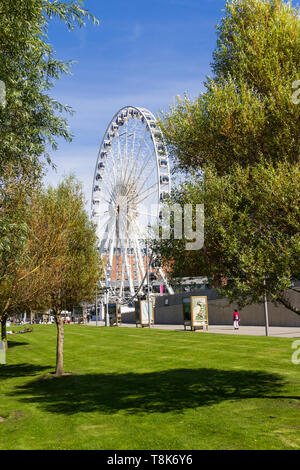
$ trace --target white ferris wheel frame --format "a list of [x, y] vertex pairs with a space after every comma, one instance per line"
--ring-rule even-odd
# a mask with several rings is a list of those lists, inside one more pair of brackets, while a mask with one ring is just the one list
[[[158, 210], [157, 217], [158, 222], [160, 206], [166, 197], [170, 194], [171, 186], [170, 169], [169, 158], [163, 133], [157, 125], [157, 119], [148, 109], [134, 106], [124, 106], [114, 115], [107, 127], [101, 142], [100, 148], [98, 154], [94, 173], [91, 203], [92, 217], [95, 213], [94, 207], [97, 200], [96, 194], [103, 188], [103, 184], [98, 183], [97, 176], [103, 174], [105, 170], [105, 162], [113, 156], [110, 153], [111, 144], [117, 135], [120, 140], [118, 131], [120, 127], [124, 125], [127, 120], [132, 119], [136, 119], [142, 122], [145, 126], [144, 142], [147, 130], [150, 134], [153, 148], [152, 151], [155, 156], [157, 175], [157, 206]], [[120, 285], [116, 281], [116, 285], [120, 292], [119, 298], [123, 296], [125, 280], [125, 269], [127, 273], [129, 288], [132, 295], [135, 291], [131, 271], [128, 267], [128, 245], [121, 252], [123, 257], [122, 262], [122, 271]], [[106, 286], [112, 290], [112, 286], [111, 275], [114, 251], [114, 239], [107, 254], [106, 279]], [[146, 277], [140, 265], [140, 273], [138, 267], [137, 272], [139, 272], [138, 279], [139, 290], [146, 281]], [[141, 264], [141, 246], [136, 246], [138, 253], [135, 253], [137, 264]], [[103, 163], [103, 168], [99, 168], [99, 163]], [[99, 247], [101, 256], [101, 249], [102, 239], [100, 243]], [[95, 190], [100, 184], [101, 186], [100, 190]], [[160, 270], [165, 282], [166, 280], [161, 270]], [[136, 239], [137, 244], [139, 239]], [[137, 257], [139, 257], [139, 263]]]

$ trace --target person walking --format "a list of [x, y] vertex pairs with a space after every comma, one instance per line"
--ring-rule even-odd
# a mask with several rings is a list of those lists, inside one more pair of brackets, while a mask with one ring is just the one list
[[238, 311], [236, 310], [235, 309], [233, 317], [234, 327], [235, 331], [237, 329], [238, 331], [239, 327], [240, 317]]

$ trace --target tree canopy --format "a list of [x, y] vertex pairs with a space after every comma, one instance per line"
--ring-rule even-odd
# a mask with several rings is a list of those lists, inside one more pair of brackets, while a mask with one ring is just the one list
[[[25, 228], [17, 253], [17, 258], [13, 258], [2, 267], [0, 279], [0, 316], [2, 320], [2, 336], [5, 341], [5, 326], [6, 320], [10, 315], [30, 310], [47, 312], [51, 309], [57, 323], [59, 336], [59, 347], [62, 348], [63, 340], [63, 327], [61, 317], [61, 311], [78, 305], [84, 301], [89, 301], [93, 299], [96, 285], [103, 273], [100, 259], [97, 248], [97, 240], [94, 228], [85, 210], [85, 203], [81, 186], [74, 177], [70, 176], [61, 182], [57, 188], [36, 188], [27, 203], [26, 210], [23, 216]], [[62, 374], [62, 349], [57, 362], [57, 368]]]
[[243, 166], [254, 165], [262, 159], [275, 163], [283, 158], [292, 163], [298, 163], [300, 134], [299, 106], [292, 103], [293, 83], [300, 78], [300, 38], [299, 10], [280, 0], [238, 0], [226, 3], [225, 15], [217, 28], [218, 39], [212, 62], [213, 77], [206, 80], [206, 91], [194, 100], [179, 97], [168, 113], [161, 113], [161, 125], [176, 166], [188, 172], [193, 168], [198, 168], [208, 163], [213, 164], [220, 175], [229, 171], [237, 163]]
[[[2, 0], [0, 4], [0, 81], [1, 87], [0, 118], [0, 314], [2, 325], [2, 336], [5, 336], [6, 317], [13, 311], [17, 312], [24, 308], [31, 308], [37, 304], [50, 306], [50, 298], [59, 313], [58, 293], [53, 282], [59, 285], [59, 298], [65, 302], [74, 302], [89, 297], [99, 267], [95, 260], [94, 232], [88, 221], [78, 184], [70, 179], [56, 189], [45, 191], [41, 188], [41, 177], [51, 162], [49, 151], [57, 149], [57, 138], [63, 138], [68, 142], [73, 138], [65, 115], [72, 112], [70, 107], [55, 100], [51, 94], [52, 88], [61, 75], [70, 73], [72, 61], [60, 61], [48, 39], [48, 28], [51, 21], [55, 18], [63, 22], [69, 30], [83, 26], [85, 20], [91, 20], [96, 24], [100, 22], [83, 7], [82, 0], [61, 1], [57, 0]], [[64, 188], [75, 198], [71, 202], [66, 195], [62, 203]], [[73, 285], [76, 281], [79, 285], [76, 293]], [[77, 224], [77, 233], [73, 224]], [[80, 237], [79, 230], [85, 241]], [[89, 269], [85, 263], [90, 263]]]
[[205, 204], [205, 244], [202, 250], [190, 252], [185, 251], [185, 242], [172, 239], [155, 244], [155, 248], [166, 261], [170, 261], [174, 276], [206, 275], [214, 279], [231, 301], [238, 300], [240, 305], [262, 301], [265, 292], [271, 301], [279, 302], [299, 314], [299, 305], [291, 304], [287, 289], [293, 289], [294, 280], [300, 277], [299, 148], [300, 136], [299, 107], [292, 98], [294, 84], [299, 77], [300, 54], [299, 41], [300, 33], [299, 10], [291, 5], [280, 0], [236, 0], [226, 3], [225, 15], [217, 28], [218, 40], [213, 56], [212, 69], [214, 76], [206, 81], [206, 91], [193, 101], [186, 96], [178, 99], [169, 112], [161, 114], [160, 124], [174, 160], [175, 170], [183, 172], [188, 176], [188, 181], [174, 191], [170, 202], [182, 204]]
[[71, 308], [84, 301], [89, 301], [93, 299], [96, 285], [103, 273], [97, 247], [97, 238], [93, 227], [84, 208], [85, 202], [80, 184], [71, 176], [60, 183], [57, 188], [50, 187], [38, 194], [32, 212], [32, 238], [29, 244], [29, 259], [33, 258], [35, 253], [41, 253], [42, 261], [33, 276], [26, 278], [30, 283], [39, 286], [37, 296], [33, 305], [38, 308], [51, 309], [57, 325], [58, 336], [56, 373], [60, 376], [63, 372], [63, 325], [61, 315], [62, 310]]
[[17, 2], [10, 0], [1, 0], [0, 7], [0, 80], [5, 84], [6, 96], [6, 107], [0, 106], [0, 177], [2, 177], [2, 166], [8, 162], [19, 166], [19, 171], [32, 173], [41, 167], [40, 157], [45, 156], [50, 163], [49, 148], [56, 149], [57, 145], [56, 138], [61, 137], [69, 141], [72, 136], [66, 120], [63, 116], [64, 112], [71, 112], [70, 107], [59, 102], [50, 96], [49, 92], [55, 82], [62, 75], [70, 72], [71, 63], [60, 60], [55, 57], [55, 52], [48, 39], [48, 26], [53, 17], [58, 17], [70, 29], [83, 26], [85, 18], [98, 22], [88, 11], [82, 8], [82, 1], [61, 2], [56, 0], [24, 0]]

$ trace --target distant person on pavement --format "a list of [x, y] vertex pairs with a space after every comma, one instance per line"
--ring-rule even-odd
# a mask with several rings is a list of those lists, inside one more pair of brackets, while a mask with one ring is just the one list
[[234, 327], [235, 330], [240, 328], [239, 327], [240, 318], [239, 314], [237, 310], [235, 310], [234, 313], [233, 317]]

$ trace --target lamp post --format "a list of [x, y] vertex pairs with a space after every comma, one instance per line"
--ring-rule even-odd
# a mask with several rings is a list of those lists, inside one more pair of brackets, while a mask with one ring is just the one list
[[[146, 239], [146, 263], [147, 281], [147, 294], [148, 308], [148, 312], [149, 328], [151, 328], [151, 323], [150, 304], [150, 289], [149, 270], [149, 265], [148, 240], [148, 236]], [[150, 223], [148, 223], [148, 229], [150, 229]], [[149, 231], [148, 232], [149, 234]]]
[[105, 322], [105, 326], [109, 326], [109, 318], [108, 307], [109, 293], [107, 288], [106, 293], [106, 307]]

